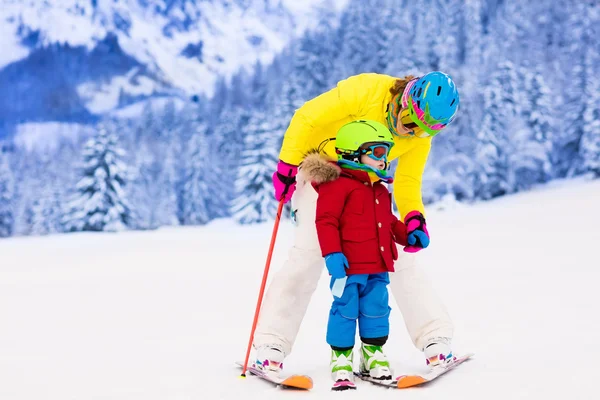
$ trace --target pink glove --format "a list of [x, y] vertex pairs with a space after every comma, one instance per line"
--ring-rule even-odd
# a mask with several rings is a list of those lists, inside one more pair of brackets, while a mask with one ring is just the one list
[[404, 249], [405, 252], [411, 253], [415, 253], [427, 247], [431, 241], [428, 233], [424, 216], [418, 211], [412, 211], [406, 215], [405, 221], [407, 232], [407, 240], [408, 244]]
[[277, 165], [277, 171], [273, 175], [273, 183], [275, 191], [275, 197], [277, 201], [284, 199], [284, 203], [287, 203], [291, 198], [295, 190], [296, 184], [296, 175], [298, 170], [298, 166], [287, 164], [280, 160]]

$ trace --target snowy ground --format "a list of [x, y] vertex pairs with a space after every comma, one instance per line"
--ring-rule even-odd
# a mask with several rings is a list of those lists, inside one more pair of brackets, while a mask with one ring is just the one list
[[[218, 221], [206, 227], [112, 234], [75, 234], [43, 238], [20, 238], [0, 241], [0, 400], [96, 399], [161, 400], [265, 398], [289, 399], [338, 397], [353, 398], [381, 397], [411, 399], [457, 398], [470, 399], [597, 399], [596, 380], [599, 373], [600, 306], [598, 249], [600, 218], [600, 182], [564, 182], [479, 205], [432, 212], [428, 218], [433, 245], [421, 255], [423, 263], [446, 302], [456, 324], [455, 352], [476, 352], [473, 360], [427, 387], [397, 391], [360, 382], [357, 392], [335, 393], [329, 392], [328, 362], [329, 352], [324, 340], [327, 313], [330, 303], [326, 279], [322, 279], [300, 333], [294, 353], [287, 359], [287, 371], [312, 374], [316, 387], [309, 393], [285, 392], [255, 379], [240, 380], [232, 361], [243, 359], [272, 225], [239, 228], [228, 221]], [[397, 373], [424, 369], [422, 355], [410, 344], [399, 311], [393, 310], [391, 338], [386, 348]], [[283, 222], [271, 271], [279, 269], [291, 239], [291, 226]]]

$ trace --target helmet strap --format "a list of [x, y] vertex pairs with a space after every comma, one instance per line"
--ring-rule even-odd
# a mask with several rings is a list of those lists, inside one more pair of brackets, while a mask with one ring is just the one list
[[360, 152], [356, 152], [354, 153], [348, 153], [342, 154], [341, 158], [345, 160], [350, 161], [355, 163], [360, 164], [360, 156], [361, 156]]

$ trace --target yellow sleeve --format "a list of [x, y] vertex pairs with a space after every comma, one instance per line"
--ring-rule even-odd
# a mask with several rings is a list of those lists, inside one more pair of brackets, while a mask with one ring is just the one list
[[421, 189], [422, 189], [422, 177], [431, 147], [431, 137], [424, 139], [413, 139], [424, 142], [417, 145], [406, 153], [400, 156], [395, 173], [393, 185], [393, 192], [395, 201], [403, 221], [408, 213], [414, 210], [418, 210], [425, 215], [424, 205], [423, 205]]
[[[309, 139], [314, 127], [329, 124], [349, 117], [353, 118], [357, 115], [361, 115], [361, 111], [364, 94], [361, 89], [363, 85], [360, 74], [339, 82], [336, 87], [308, 101], [296, 111], [284, 136], [283, 142], [279, 157], [284, 162], [294, 165], [299, 165], [308, 150]], [[335, 137], [336, 132], [332, 132], [330, 136]]]

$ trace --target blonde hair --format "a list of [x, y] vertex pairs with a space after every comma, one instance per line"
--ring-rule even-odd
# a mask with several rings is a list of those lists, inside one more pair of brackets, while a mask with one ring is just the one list
[[412, 80], [416, 78], [416, 77], [412, 75], [408, 75], [403, 78], [399, 79], [395, 79], [394, 85], [390, 88], [390, 93], [394, 96], [395, 96], [400, 93], [401, 94], [403, 93], [408, 83]]

